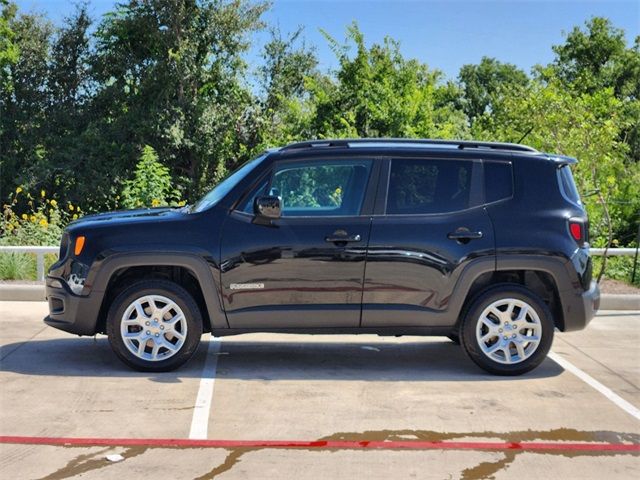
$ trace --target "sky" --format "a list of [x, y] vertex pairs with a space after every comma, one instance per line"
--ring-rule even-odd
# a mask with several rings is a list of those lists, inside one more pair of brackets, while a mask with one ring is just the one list
[[[335, 68], [338, 64], [320, 30], [324, 30], [339, 41], [344, 40], [347, 26], [356, 21], [363, 32], [367, 44], [381, 42], [386, 35], [399, 41], [404, 56], [417, 59], [443, 72], [450, 78], [455, 78], [462, 65], [479, 62], [483, 56], [494, 57], [501, 61], [512, 63], [529, 72], [534, 65], [549, 63], [553, 58], [552, 45], [562, 43], [567, 32], [594, 16], [610, 17], [614, 25], [625, 30], [627, 42], [631, 45], [640, 32], [640, 0], [574, 0], [564, 1], [542, 0], [456, 0], [442, 1], [420, 0], [276, 0], [263, 18], [268, 25], [278, 26], [283, 33], [292, 32], [303, 26], [306, 44], [315, 46], [323, 70]], [[64, 17], [72, 13], [76, 2], [67, 0], [14, 0], [23, 12], [45, 12], [52, 21], [59, 24]], [[96, 20], [115, 5], [115, 0], [89, 0], [89, 11]], [[248, 55], [248, 61], [253, 62], [269, 35], [264, 32], [256, 35], [254, 45]]]

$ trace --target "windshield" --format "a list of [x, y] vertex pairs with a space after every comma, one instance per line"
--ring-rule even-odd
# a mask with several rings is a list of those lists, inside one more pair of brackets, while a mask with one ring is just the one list
[[252, 160], [247, 162], [241, 167], [232, 173], [223, 180], [195, 204], [192, 210], [194, 212], [201, 212], [215, 205], [247, 175], [259, 164], [261, 160], [265, 158], [266, 154], [264, 154]]

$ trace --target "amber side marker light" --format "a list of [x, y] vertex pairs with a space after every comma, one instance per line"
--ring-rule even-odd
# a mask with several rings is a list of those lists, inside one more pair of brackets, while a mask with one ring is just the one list
[[79, 236], [76, 238], [74, 252], [76, 256], [80, 255], [83, 249], [85, 242], [85, 237], [83, 236]]

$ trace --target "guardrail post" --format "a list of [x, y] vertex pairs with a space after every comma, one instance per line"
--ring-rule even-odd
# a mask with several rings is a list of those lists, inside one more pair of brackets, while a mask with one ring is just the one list
[[638, 263], [638, 258], [640, 247], [640, 224], [639, 222], [638, 228], [636, 251], [635, 251], [633, 267], [631, 278], [631, 284], [635, 283], [636, 272]]
[[38, 281], [44, 281], [44, 253], [39, 251], [36, 255], [37, 263], [37, 277]]

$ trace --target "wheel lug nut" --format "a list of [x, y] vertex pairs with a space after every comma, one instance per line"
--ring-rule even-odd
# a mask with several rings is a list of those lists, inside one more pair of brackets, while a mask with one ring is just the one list
[[512, 338], [516, 338], [516, 334], [514, 334], [513, 333]]
[[157, 333], [156, 332], [155, 337], [159, 337], [159, 333]]
[[147, 330], [146, 333], [148, 336], [151, 332]]
[[499, 332], [502, 333], [503, 331], [502, 327], [501, 329], [500, 327]]
[[160, 327], [161, 330], [164, 330], [164, 326], [162, 324]]
[[147, 320], [145, 323], [146, 326], [149, 326], [150, 324], [149, 320], [148, 322]]
[[503, 339], [506, 340], [509, 338], [506, 336], [504, 336]]

